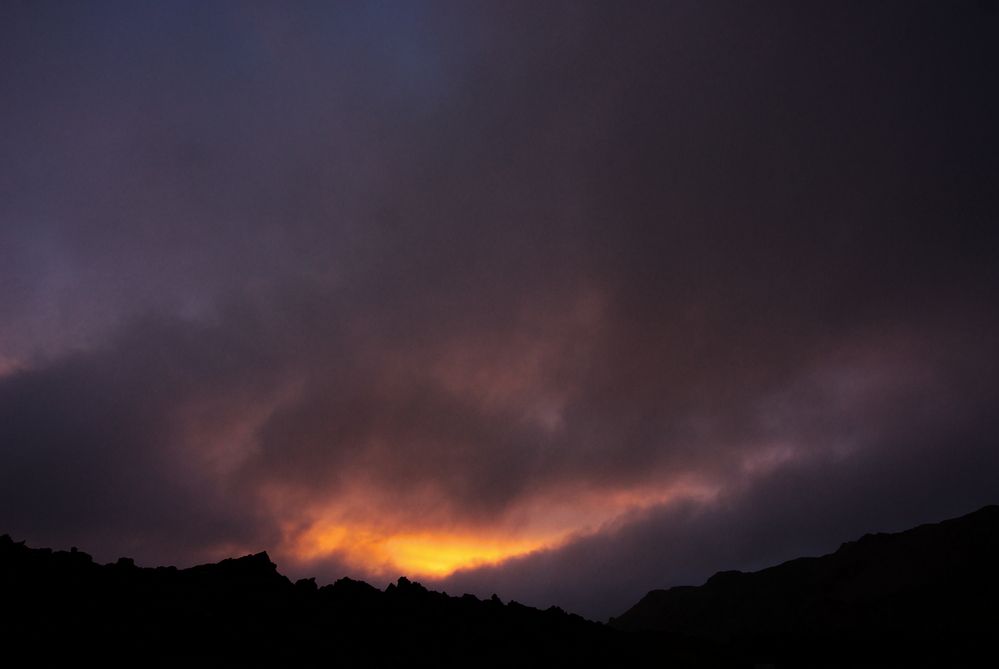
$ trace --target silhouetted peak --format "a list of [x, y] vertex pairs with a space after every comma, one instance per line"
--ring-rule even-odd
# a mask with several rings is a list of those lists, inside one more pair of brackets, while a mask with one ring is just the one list
[[277, 565], [271, 561], [267, 552], [263, 551], [258, 553], [245, 555], [238, 558], [229, 558], [223, 560], [217, 564], [220, 568], [245, 572], [266, 573], [277, 573]]
[[381, 590], [365, 582], [344, 577], [331, 584], [319, 588], [319, 593], [323, 598], [336, 600], [354, 606], [364, 604], [368, 605], [381, 599], [383, 594]]
[[61, 551], [55, 553], [61, 558], [68, 558], [72, 563], [80, 565], [89, 564], [93, 563], [93, 558], [90, 554], [83, 551], [79, 551], [74, 545], [69, 552]]
[[986, 525], [999, 529], [999, 505], [988, 505], [968, 515], [954, 520], [972, 523]]
[[359, 588], [374, 590], [378, 589], [364, 581], [354, 579], [347, 577], [343, 577], [336, 580], [332, 585], [326, 587], [337, 587], [346, 589]]
[[714, 587], [727, 585], [736, 581], [741, 577], [744, 576], [744, 572], [737, 570], [727, 570], [718, 572], [713, 575], [706, 581], [705, 585]]
[[395, 584], [390, 584], [386, 589], [386, 593], [390, 593], [402, 595], [421, 595], [429, 592], [422, 584], [410, 580], [404, 576], [400, 576]]
[[258, 553], [244, 556], [238, 559], [249, 564], [254, 564], [262, 566], [266, 565], [268, 568], [276, 570], [277, 566], [271, 560], [266, 550]]
[[272, 562], [265, 551], [236, 558], [228, 558], [217, 563], [200, 565], [181, 571], [188, 578], [192, 578], [221, 587], [230, 588], [246, 588], [257, 589], [261, 588], [280, 589], [292, 586], [291, 580], [277, 572], [277, 565]]
[[866, 533], [857, 540], [844, 542], [835, 553], [850, 553], [855, 555], [859, 552], [870, 552], [894, 548], [900, 549], [904, 546], [897, 542], [906, 541], [905, 547], [911, 549], [923, 542], [937, 542], [942, 533], [958, 532], [963, 534], [979, 532], [984, 535], [999, 532], [999, 505], [987, 505], [969, 514], [935, 523], [928, 523], [900, 532], [891, 533], [885, 532]]

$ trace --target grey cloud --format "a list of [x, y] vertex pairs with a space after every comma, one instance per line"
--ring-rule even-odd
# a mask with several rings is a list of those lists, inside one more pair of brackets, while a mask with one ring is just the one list
[[[726, 484], [723, 506], [668, 508], [558, 551], [452, 581], [553, 602], [602, 615], [641, 589], [823, 546], [879, 523], [894, 524], [977, 500], [996, 470], [987, 413], [995, 398], [997, 229], [999, 160], [996, 21], [972, 3], [912, 3], [874, 7], [679, 3], [664, 5], [431, 5], [351, 8], [179, 3], [170, 7], [9, 5], [0, 10], [0, 154], [0, 272], [0, 366], [13, 359], [25, 371], [0, 371], [1, 521], [27, 537], [184, 561], [230, 545], [256, 550], [282, 541], [282, 521], [261, 499], [271, 485], [296, 491], [303, 505], [334, 499], [344, 484], [363, 479], [413, 517], [428, 486], [439, 515], [488, 524], [533, 495], [570, 484], [610, 490], [662, 483], [691, 472]], [[742, 490], [745, 462], [783, 443], [798, 457]], [[837, 481], [821, 501], [792, 501], [825, 481]]]
[[622, 613], [651, 589], [700, 584], [716, 571], [731, 569], [756, 570], [804, 555], [822, 555], [867, 532], [903, 530], [915, 525], [957, 516], [993, 502], [999, 457], [995, 446], [999, 433], [990, 407], [996, 395], [994, 387], [990, 398], [979, 405], [973, 415], [956, 422], [928, 420], [901, 426], [847, 457], [823, 453], [788, 462], [726, 490], [719, 499], [709, 502], [682, 501], [631, 515], [593, 535], [578, 539], [562, 548], [522, 557], [498, 566], [456, 573], [434, 585], [451, 593], [471, 592], [482, 596], [499, 591], [505, 597], [543, 608], [555, 604], [598, 620]]

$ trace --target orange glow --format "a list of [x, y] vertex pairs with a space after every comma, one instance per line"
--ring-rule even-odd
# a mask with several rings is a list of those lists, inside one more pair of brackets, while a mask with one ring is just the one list
[[382, 534], [370, 529], [337, 525], [325, 525], [312, 528], [299, 539], [294, 551], [299, 558], [307, 561], [333, 553], [339, 554], [348, 564], [376, 574], [387, 575], [395, 573], [427, 577], [443, 577], [459, 569], [492, 564], [520, 555], [551, 546], [558, 542], [558, 537], [528, 539], [524, 538], [507, 538], [425, 531]]
[[351, 513], [358, 508], [350, 504], [347, 496], [341, 498], [339, 504], [315, 511], [312, 522], [304, 526], [295, 524], [287, 526], [285, 549], [294, 560], [306, 563], [332, 556], [360, 576], [391, 577], [402, 575], [432, 579], [443, 578], [458, 570], [492, 565], [537, 551], [556, 548], [576, 538], [598, 532], [627, 517], [630, 513], [684, 499], [711, 500], [717, 493], [716, 487], [690, 482], [678, 482], [668, 486], [604, 491], [565, 488], [525, 500], [519, 507], [485, 527], [457, 526], [431, 519], [399, 516], [389, 511], [371, 514], [378, 506], [372, 492], [366, 497], [356, 490], [357, 499], [366, 499], [368, 513]]

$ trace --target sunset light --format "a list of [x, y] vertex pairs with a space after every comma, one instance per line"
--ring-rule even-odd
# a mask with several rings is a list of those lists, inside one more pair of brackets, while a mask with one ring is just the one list
[[[286, 545], [279, 553], [304, 564], [333, 558], [362, 575], [375, 578], [400, 576], [439, 579], [458, 571], [501, 564], [507, 560], [540, 551], [558, 548], [569, 541], [604, 530], [632, 514], [686, 500], [705, 504], [716, 498], [720, 491], [716, 485], [681, 479], [671, 485], [641, 486], [618, 490], [563, 489], [557, 494], [540, 494], [509, 513], [513, 517], [479, 525], [452, 526], [411, 520], [390, 522], [372, 517], [368, 522], [333, 520], [348, 515], [357, 518], [356, 513], [344, 514], [334, 506], [318, 514], [318, 518], [303, 531], [294, 523], [288, 524]], [[352, 510], [362, 505], [364, 491], [354, 491]]]
[[[746, 571], [832, 550], [868, 532], [897, 532], [999, 502], [999, 0], [851, 2], [397, 0], [385, 2], [264, 2], [260, 0], [0, 0], [0, 535], [29, 546], [86, 552], [96, 564], [195, 567], [248, 557], [267, 577], [324, 599], [361, 581], [396, 601], [402, 576], [425, 590], [478, 597], [490, 616], [496, 597], [543, 610], [553, 606], [597, 621], [619, 616], [649, 591], [705, 582], [717, 571]], [[332, 641], [321, 664], [379, 665], [341, 657]], [[346, 630], [350, 606], [314, 628]], [[405, 647], [428, 644], [433, 637], [408, 624]], [[66, 619], [88, 615], [89, 594], [65, 609]], [[132, 607], [94, 621], [112, 631]], [[620, 657], [587, 659], [603, 666], [643, 666]], [[56, 606], [40, 600], [42, 632]]]
[[457, 570], [498, 563], [510, 558], [557, 545], [561, 537], [533, 538], [519, 538], [495, 536], [484, 533], [480, 535], [424, 532], [406, 532], [381, 534], [370, 528], [339, 526], [319, 526], [309, 531], [301, 538], [293, 551], [298, 558], [306, 561], [336, 554], [348, 565], [382, 576], [404, 575], [418, 577], [444, 577]]

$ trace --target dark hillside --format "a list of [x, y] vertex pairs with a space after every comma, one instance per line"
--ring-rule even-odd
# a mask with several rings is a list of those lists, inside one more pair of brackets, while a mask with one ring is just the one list
[[512, 602], [436, 593], [402, 577], [383, 591], [349, 578], [319, 588], [311, 578], [294, 583], [279, 573], [265, 552], [183, 570], [172, 567], [141, 568], [125, 558], [108, 565], [96, 564], [87, 553], [34, 549], [0, 536], [0, 643], [35, 664], [100, 658], [103, 664], [233, 666], [433, 665], [438, 666], [565, 666], [569, 665], [634, 666], [838, 666], [966, 662], [993, 655], [991, 644], [999, 619], [999, 507], [990, 506], [964, 517], [895, 534], [868, 535], [824, 557], [798, 559], [754, 573], [720, 572], [702, 586], [653, 591], [608, 627], [554, 608], [539, 610]]
[[836, 659], [843, 662], [890, 661], [894, 659], [971, 658], [976, 649], [992, 654], [991, 645], [999, 619], [999, 506], [990, 506], [960, 518], [921, 526], [896, 534], [870, 534], [841, 546], [835, 553], [817, 558], [801, 558], [754, 573], [720, 572], [699, 587], [680, 587], [649, 592], [640, 602], [610, 624], [619, 630], [661, 632], [737, 649], [737, 655], [801, 660]]

